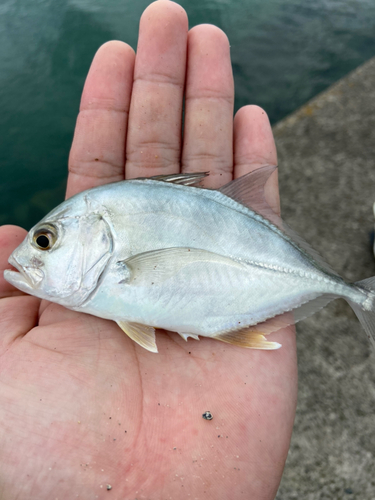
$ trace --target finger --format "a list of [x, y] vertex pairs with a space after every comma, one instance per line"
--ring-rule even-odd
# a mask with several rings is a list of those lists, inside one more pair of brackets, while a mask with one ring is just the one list
[[24, 239], [27, 233], [25, 230], [17, 226], [8, 225], [0, 227], [0, 298], [18, 295], [24, 295], [24, 293], [15, 288], [4, 279], [3, 275], [5, 269], [14, 269], [8, 262], [8, 258], [13, 251]]
[[126, 178], [174, 173], [179, 172], [181, 141], [181, 127], [183, 95], [185, 75], [188, 22], [186, 14], [183, 8], [171, 1], [160, 0], [153, 3], [146, 9], [141, 18], [129, 120], [129, 127], [126, 150]]
[[123, 42], [111, 41], [100, 47], [94, 58], [87, 77], [84, 88], [72, 146], [69, 161], [69, 175], [67, 189], [67, 197], [89, 188], [107, 183], [124, 179], [125, 145], [129, 109], [133, 77], [134, 59], [134, 52], [132, 48]]
[[230, 55], [229, 41], [224, 33], [219, 28], [209, 25], [200, 25], [190, 30], [188, 38], [188, 57], [184, 133], [182, 160], [183, 172], [209, 171], [210, 175], [206, 180], [206, 186], [218, 187], [233, 179], [233, 113], [234, 89]]
[[[257, 106], [251, 105], [242, 108], [237, 112], [234, 121], [234, 177], [236, 178], [265, 165], [277, 165], [277, 153], [272, 131], [268, 117], [264, 110]], [[276, 213], [280, 214], [280, 206], [277, 171], [276, 170], [271, 176], [265, 187], [265, 196], [267, 201], [270, 206]]]

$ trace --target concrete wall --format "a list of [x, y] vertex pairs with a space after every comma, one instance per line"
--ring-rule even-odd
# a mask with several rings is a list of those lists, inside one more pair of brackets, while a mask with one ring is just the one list
[[[279, 175], [283, 218], [303, 237], [347, 280], [355, 281], [375, 275], [375, 263], [370, 242], [373, 229], [372, 206], [375, 200], [375, 57], [276, 125], [274, 130], [279, 156]], [[316, 315], [298, 324], [299, 398], [292, 443], [277, 500], [375, 500], [375, 354], [351, 309], [343, 300], [337, 300]]]

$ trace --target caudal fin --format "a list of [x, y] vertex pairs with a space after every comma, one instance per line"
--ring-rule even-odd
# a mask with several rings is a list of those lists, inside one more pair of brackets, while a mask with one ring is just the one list
[[365, 290], [369, 293], [368, 299], [366, 301], [365, 308], [358, 304], [349, 300], [348, 301], [354, 311], [374, 348], [375, 350], [375, 277], [372, 277], [355, 283], [360, 289]]

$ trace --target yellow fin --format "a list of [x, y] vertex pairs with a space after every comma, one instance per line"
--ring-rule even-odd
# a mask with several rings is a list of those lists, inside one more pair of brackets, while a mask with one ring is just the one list
[[155, 339], [155, 330], [153, 327], [146, 325], [124, 321], [117, 321], [117, 323], [122, 330], [133, 340], [148, 351], [156, 353], [158, 352]]
[[250, 348], [254, 349], [271, 350], [279, 349], [282, 345], [280, 343], [267, 341], [265, 337], [262, 332], [257, 331], [249, 329], [241, 329], [222, 333], [212, 338], [228, 343], [242, 347]]

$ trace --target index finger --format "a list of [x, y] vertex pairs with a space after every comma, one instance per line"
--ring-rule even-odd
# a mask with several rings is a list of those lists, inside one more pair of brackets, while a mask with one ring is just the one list
[[69, 159], [69, 173], [66, 197], [69, 197], [83, 190], [111, 182], [119, 181], [124, 179], [125, 154], [125, 144], [129, 109], [133, 78], [133, 72], [135, 55], [133, 49], [125, 43], [117, 41], [111, 41], [100, 47], [94, 58], [87, 77], [84, 88], [72, 146]]

